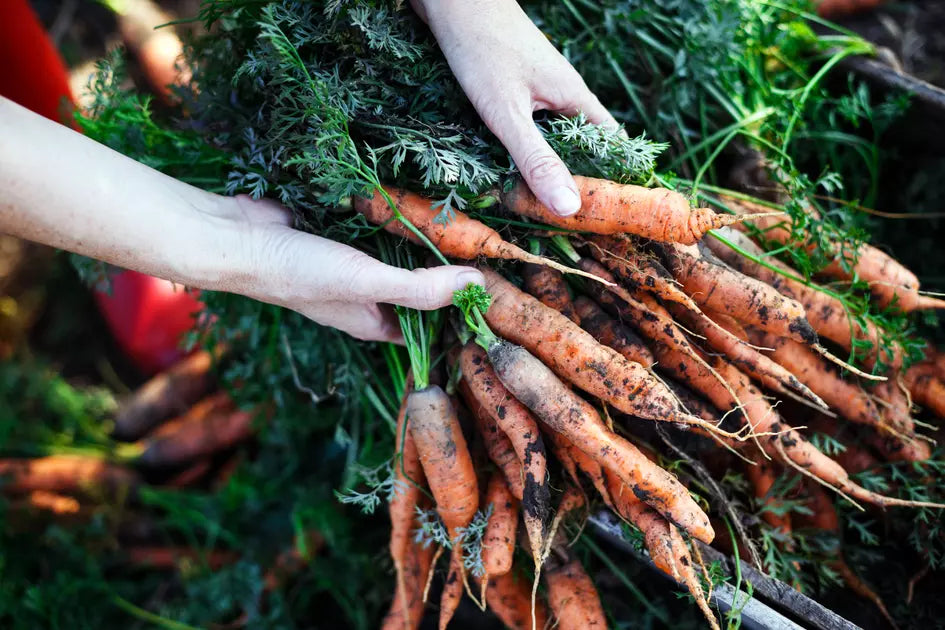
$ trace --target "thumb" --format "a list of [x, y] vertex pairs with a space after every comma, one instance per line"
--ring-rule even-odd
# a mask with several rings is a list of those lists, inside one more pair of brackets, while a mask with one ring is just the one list
[[530, 189], [541, 202], [559, 216], [569, 216], [580, 210], [581, 202], [577, 186], [566, 165], [552, 149], [536, 126], [530, 112], [514, 109], [494, 116], [485, 122], [507, 149]]
[[438, 267], [409, 270], [392, 267], [379, 284], [380, 295], [377, 301], [399, 305], [420, 310], [431, 310], [451, 305], [454, 291], [465, 288], [469, 283], [484, 285], [484, 278], [481, 272], [471, 267], [448, 265]]

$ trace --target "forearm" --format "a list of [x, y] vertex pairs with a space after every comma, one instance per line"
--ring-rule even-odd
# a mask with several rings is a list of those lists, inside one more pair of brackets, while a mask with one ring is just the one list
[[0, 97], [0, 231], [192, 286], [207, 288], [234, 283], [232, 275], [241, 273], [240, 261], [228, 259], [234, 241], [239, 238], [235, 224], [220, 213], [218, 197], [161, 174], [64, 127], [42, 118]]

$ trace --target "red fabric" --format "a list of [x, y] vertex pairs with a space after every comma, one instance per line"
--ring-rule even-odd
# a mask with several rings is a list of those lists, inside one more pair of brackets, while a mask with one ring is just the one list
[[73, 99], [68, 80], [68, 74], [64, 64], [27, 0], [0, 0], [0, 87], [0, 94], [39, 114], [58, 122], [66, 121]]
[[[114, 278], [111, 295], [95, 293], [96, 301], [119, 345], [145, 374], [153, 374], [170, 366], [185, 355], [180, 349], [180, 339], [192, 326], [194, 317], [202, 307], [201, 303], [192, 295], [166, 281], [132, 271], [126, 271]], [[27, 0], [0, 0], [0, 95], [56, 122], [68, 121], [73, 103], [66, 67]]]

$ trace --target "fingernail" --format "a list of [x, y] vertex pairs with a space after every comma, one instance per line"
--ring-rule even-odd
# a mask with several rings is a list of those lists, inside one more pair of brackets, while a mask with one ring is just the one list
[[565, 186], [561, 186], [551, 192], [549, 198], [551, 211], [560, 216], [569, 216], [574, 214], [580, 209], [581, 203], [580, 199], [576, 192], [570, 188]]
[[454, 280], [454, 291], [465, 289], [470, 284], [484, 285], [484, 277], [480, 272], [474, 271], [464, 271], [457, 275]]

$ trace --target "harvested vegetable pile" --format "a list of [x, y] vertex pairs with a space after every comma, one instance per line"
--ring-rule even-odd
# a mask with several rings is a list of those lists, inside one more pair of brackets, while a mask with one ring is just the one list
[[[232, 581], [139, 601], [142, 591], [103, 574], [88, 588], [142, 619], [277, 628], [310, 618], [312, 593], [328, 592], [350, 627], [376, 627], [378, 609], [386, 609], [384, 628], [414, 628], [434, 608], [443, 629], [465, 597], [513, 628], [586, 628], [633, 622], [600, 601], [583, 523], [592, 511], [606, 506], [626, 523], [626, 532], [690, 598], [708, 626], [737, 623], [737, 609], [724, 618], [710, 605], [711, 591], [728, 576], [702, 560], [703, 545], [716, 545], [792, 585], [815, 594], [840, 581], [892, 619], [921, 620], [899, 591], [892, 610], [856, 570], [891, 561], [862, 551], [872, 545], [903, 543], [902, 570], [937, 571], [943, 561], [941, 453], [926, 412], [945, 418], [945, 361], [920, 333], [945, 303], [923, 292], [917, 278], [858, 230], [852, 204], [860, 182], [829, 168], [857, 171], [867, 140], [834, 126], [840, 115], [877, 132], [907, 106], [900, 100], [875, 105], [860, 88], [837, 100], [820, 83], [839, 59], [871, 48], [848, 33], [813, 34], [804, 2], [530, 2], [525, 7], [631, 133], [625, 136], [576, 118], [540, 118], [541, 130], [578, 176], [583, 210], [566, 220], [552, 214], [532, 197], [504, 150], [478, 120], [421, 21], [396, 3], [205, 0], [201, 17], [211, 34], [191, 43], [192, 83], [176, 90], [180, 103], [171, 116], [154, 116], [146, 98], [123, 89], [119, 58], [104, 63], [92, 87], [97, 102], [80, 120], [84, 133], [171, 175], [212, 191], [275, 198], [294, 211], [297, 227], [350, 244], [388, 263], [408, 268], [471, 260], [485, 273], [486, 285], [457, 291], [454, 308], [427, 313], [396, 307], [406, 347], [362, 343], [308, 322], [301, 315], [232, 295], [207, 293], [199, 337], [207, 350], [139, 392], [118, 416], [115, 435], [138, 443], [120, 446], [101, 435], [92, 440], [106, 459], [70, 455], [1, 461], [5, 493], [83, 518], [89, 506], [126, 496], [131, 511], [160, 512], [174, 546], [121, 548], [118, 574], [137, 564], [171, 568], [198, 557]], [[346, 506], [373, 511], [386, 500], [390, 519], [391, 592], [365, 594], [383, 545]], [[211, 353], [219, 357], [224, 394], [210, 394]], [[230, 592], [198, 614], [181, 602]], [[323, 568], [306, 579], [307, 563], [319, 552]], [[647, 613], [675, 627], [671, 609]], [[287, 583], [316, 580], [294, 597]], [[178, 398], [190, 409], [169, 423]], [[165, 486], [162, 490], [140, 483], [139, 472]]]

